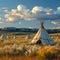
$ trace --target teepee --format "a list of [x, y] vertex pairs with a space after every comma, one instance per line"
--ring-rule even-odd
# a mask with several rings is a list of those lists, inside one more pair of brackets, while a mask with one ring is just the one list
[[15, 34], [13, 38], [16, 39], [16, 35]]
[[31, 35], [29, 33], [26, 37], [26, 39], [31, 39]]
[[2, 34], [0, 38], [1, 39], [6, 39], [7, 37], [6, 36]]
[[49, 35], [45, 29], [43, 25], [43, 21], [41, 21], [41, 25], [38, 31], [34, 37], [31, 42], [33, 44], [41, 44], [39, 43], [46, 44], [54, 44], [54, 42]]

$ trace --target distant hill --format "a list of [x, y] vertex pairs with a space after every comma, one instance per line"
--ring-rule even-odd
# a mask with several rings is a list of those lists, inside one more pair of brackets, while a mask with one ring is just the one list
[[[39, 30], [37, 29], [26, 28], [22, 28], [10, 27], [3, 27], [5, 28], [0, 28], [0, 31], [7, 32], [28, 32], [35, 33]], [[46, 29], [48, 33], [56, 33], [60, 32], [60, 29]]]

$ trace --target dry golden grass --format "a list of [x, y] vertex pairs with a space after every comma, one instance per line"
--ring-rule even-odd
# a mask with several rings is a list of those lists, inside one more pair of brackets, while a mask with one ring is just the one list
[[[43, 49], [38, 50], [37, 53], [39, 55], [35, 56], [0, 56], [0, 60], [47, 60], [44, 58], [38, 56], [40, 55], [44, 57], [44, 53], [45, 54], [49, 52], [51, 52], [53, 54], [57, 52], [56, 50], [51, 48], [45, 49], [41, 48]], [[31, 40], [27, 39], [26, 40], [26, 35], [20, 35], [16, 36], [15, 40], [14, 38], [14, 34], [19, 34], [17, 33], [10, 33], [8, 34], [9, 33], [5, 34], [9, 36], [9, 38], [5, 40], [5, 39], [0, 42], [0, 47], [5, 47], [3, 46], [8, 45], [13, 42], [13, 43], [18, 45], [22, 44], [23, 46], [23, 43], [27, 44], [31, 41], [35, 34], [32, 34], [31, 36]], [[59, 32], [58, 34], [49, 34], [55, 38], [53, 38], [55, 42], [57, 36], [60, 36]], [[59, 56], [57, 60], [60, 59], [60, 53], [57, 55]], [[16, 42], [16, 41], [20, 41], [21, 42]], [[0, 38], [0, 40], [1, 40], [1, 39]], [[7, 43], [7, 41], [8, 41], [8, 42]]]
[[49, 47], [51, 48], [43, 49], [43, 48], [37, 51], [38, 55], [45, 56], [43, 55], [49, 52], [52, 54], [57, 53], [57, 50], [53, 48]]
[[37, 57], [39, 56], [28, 57], [30, 56], [0, 56], [0, 60], [41, 60]]

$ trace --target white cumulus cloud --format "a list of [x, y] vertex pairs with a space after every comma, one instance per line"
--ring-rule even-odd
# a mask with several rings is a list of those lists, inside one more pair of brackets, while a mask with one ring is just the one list
[[60, 21], [51, 21], [52, 24], [56, 25], [60, 25]]
[[[60, 19], [60, 12], [59, 14], [60, 10], [60, 7], [57, 7], [56, 11], [53, 9], [49, 8], [45, 8], [41, 6], [35, 6], [31, 9], [26, 8], [24, 5], [19, 5], [15, 8], [17, 9], [11, 9], [10, 11], [6, 8], [4, 8], [0, 9], [1, 10], [5, 11], [6, 13], [4, 15], [5, 21], [3, 22], [7, 21], [5, 22], [19, 22], [19, 20], [56, 20]], [[53, 24], [55, 24], [57, 23], [52, 21]], [[2, 18], [1, 20], [3, 20]]]

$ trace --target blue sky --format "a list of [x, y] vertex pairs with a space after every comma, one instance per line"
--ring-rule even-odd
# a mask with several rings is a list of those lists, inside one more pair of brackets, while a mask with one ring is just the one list
[[[23, 18], [20, 18], [15, 16], [15, 15], [13, 17], [11, 15], [12, 12], [15, 12], [16, 13], [17, 11], [16, 10], [18, 10], [21, 11], [20, 9], [20, 7], [24, 7], [22, 8], [23, 9], [27, 11], [27, 10], [30, 10], [28, 11], [30, 13], [29, 11], [32, 11], [35, 6], [38, 6], [39, 9], [39, 6], [42, 7], [42, 9], [46, 9], [46, 10], [49, 9], [52, 10], [53, 9], [55, 12], [59, 6], [59, 11], [60, 11], [60, 0], [0, 0], [0, 20], [1, 20], [0, 27], [20, 27], [20, 28], [38, 28], [40, 23], [39, 20], [28, 20], [26, 19], [27, 17], [24, 17], [24, 19]], [[58, 24], [58, 22], [55, 21], [52, 21], [52, 24], [51, 21], [48, 20], [45, 20], [45, 23], [44, 25], [46, 28], [55, 28], [55, 27], [60, 27], [60, 25]], [[11, 21], [11, 17], [16, 20], [13, 20], [14, 22]], [[7, 14], [9, 14], [9, 16], [8, 17], [5, 17], [5, 15], [7, 16]], [[18, 12], [20, 14], [20, 12]], [[16, 17], [16, 19], [14, 17]], [[7, 23], [6, 21], [8, 21]], [[19, 5], [19, 8], [18, 8]], [[8, 17], [10, 17], [8, 18]], [[22, 5], [22, 6], [21, 5]], [[13, 10], [13, 11], [12, 11]], [[40, 11], [40, 10], [39, 10]], [[16, 11], [16, 12], [15, 11]], [[23, 12], [23, 11], [22, 11]], [[33, 11], [34, 12], [34, 11]], [[44, 12], [44, 11], [43, 11]], [[20, 16], [20, 15], [19, 15]], [[29, 18], [30, 19], [30, 18]], [[9, 19], [10, 19], [10, 20]], [[3, 22], [3, 23], [2, 23]]]

